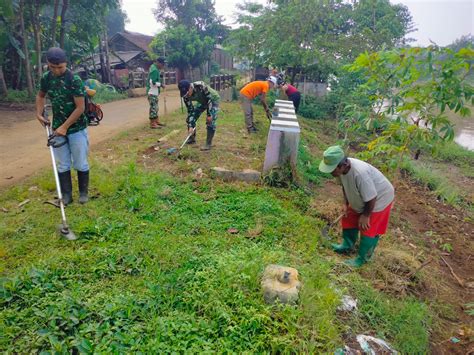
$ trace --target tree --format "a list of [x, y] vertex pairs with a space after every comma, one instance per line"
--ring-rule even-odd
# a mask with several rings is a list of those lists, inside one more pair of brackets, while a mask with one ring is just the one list
[[226, 45], [237, 58], [248, 60], [250, 63], [251, 68], [255, 68], [259, 65], [263, 64], [262, 53], [264, 48], [263, 41], [265, 30], [261, 18], [265, 13], [265, 8], [261, 4], [249, 2], [235, 5], [238, 9], [237, 17], [237, 21], [240, 25], [240, 27], [230, 32]]
[[61, 0], [54, 0], [54, 9], [51, 20], [51, 30], [50, 34], [51, 40], [49, 43], [49, 47], [51, 47], [55, 46], [56, 40], [56, 27], [58, 18], [59, 2]]
[[154, 53], [162, 53], [162, 50], [166, 42], [166, 55], [168, 63], [172, 66], [177, 68], [182, 72], [193, 67], [197, 67], [202, 63], [210, 58], [210, 55], [214, 46], [214, 40], [208, 36], [201, 38], [201, 37], [196, 30], [189, 30], [183, 25], [178, 25], [178, 26], [165, 30], [157, 35], [152, 42], [151, 46]]
[[352, 40], [360, 46], [358, 51], [354, 52], [355, 56], [364, 51], [378, 51], [385, 47], [389, 48], [406, 45], [410, 40], [405, 38], [407, 34], [415, 31], [411, 14], [406, 6], [399, 4], [390, 4], [389, 0], [362, 0], [355, 3], [352, 15], [354, 26], [352, 30]]
[[42, 73], [42, 42], [41, 38], [42, 30], [40, 20], [40, 13], [42, 8], [44, 4], [42, 0], [35, 0], [30, 2], [30, 6], [29, 10], [30, 18], [31, 25], [33, 29], [35, 46], [35, 58], [34, 62], [36, 65], [37, 75], [37, 79], [38, 83], [41, 79]]
[[431, 46], [427, 48], [411, 48], [362, 54], [347, 69], [366, 78], [358, 88], [359, 97], [367, 97], [369, 101], [366, 106], [354, 105], [347, 105], [346, 120], [342, 121], [342, 125], [352, 132], [364, 132], [370, 136], [365, 157], [381, 160], [389, 168], [397, 168], [405, 155], [412, 150], [418, 151], [422, 146], [428, 146], [435, 150], [437, 144], [454, 139], [453, 125], [446, 114], [448, 109], [462, 116], [471, 116], [469, 105], [474, 104], [474, 89], [467, 79], [472, 72], [474, 57], [474, 48], [463, 48], [456, 52], [450, 49]]
[[383, 46], [392, 47], [403, 42], [404, 36], [412, 30], [411, 16], [404, 5], [391, 5], [388, 0], [365, 0], [348, 2], [340, 0], [313, 1], [300, 1], [274, 0], [264, 7], [254, 3], [247, 3], [239, 8], [237, 16], [241, 27], [232, 31], [228, 43], [237, 57], [249, 60], [254, 63], [262, 63], [283, 68], [291, 67], [298, 71], [302, 71], [324, 81], [336, 69], [340, 62], [347, 61], [368, 49], [378, 49]]
[[454, 51], [458, 51], [463, 48], [467, 47], [470, 48], [474, 48], [474, 35], [470, 34], [462, 36], [461, 37], [457, 39], [451, 44], [447, 47]]
[[26, 78], [28, 95], [33, 97], [33, 82], [31, 74], [31, 67], [29, 53], [27, 37], [27, 33], [25, 30], [24, 12], [25, 12], [25, 0], [20, 0], [19, 7], [19, 15], [20, 31], [20, 35], [22, 39], [22, 47], [24, 55], [25, 72]]
[[119, 32], [123, 32], [125, 28], [125, 24], [129, 22], [127, 15], [120, 7], [115, 7], [117, 8], [112, 8], [106, 16], [107, 34], [110, 37]]
[[191, 30], [196, 30], [198, 34], [202, 37], [208, 36], [215, 39], [217, 43], [221, 42], [226, 35], [226, 31], [227, 27], [222, 24], [223, 19], [216, 13], [213, 0], [157, 0], [157, 7], [153, 12], [158, 23], [164, 24], [167, 29], [178, 25], [182, 25]]
[[0, 93], [2, 96], [6, 96], [8, 92], [4, 74], [3, 67], [5, 60], [5, 55], [6, 49], [10, 46], [14, 46], [19, 53], [23, 54], [16, 39], [11, 35], [12, 31], [11, 27], [12, 22], [14, 22], [14, 14], [13, 5], [11, 1], [7, 0], [0, 0], [0, 56], [0, 87], [1, 91]]
[[66, 15], [68, 8], [69, 4], [69, 0], [62, 0], [62, 5], [60, 19], [61, 20], [60, 27], [59, 46], [60, 48], [64, 48], [64, 44], [66, 29]]
[[200, 67], [204, 62], [210, 58], [213, 49], [216, 43], [222, 42], [227, 35], [227, 27], [222, 24], [222, 18], [217, 15], [213, 0], [158, 0], [157, 7], [153, 12], [158, 22], [165, 25], [165, 30], [156, 36], [153, 47], [155, 53], [163, 53], [162, 48], [166, 48], [166, 55], [171, 66], [175, 66], [182, 71], [196, 67]]

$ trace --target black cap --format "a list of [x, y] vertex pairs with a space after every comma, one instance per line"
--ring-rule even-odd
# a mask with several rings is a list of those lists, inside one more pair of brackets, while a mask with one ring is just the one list
[[163, 57], [158, 57], [156, 60], [156, 62], [163, 64], [166, 64], [166, 59]]
[[65, 52], [63, 49], [56, 47], [52, 47], [47, 51], [46, 56], [48, 62], [54, 64], [58, 65], [59, 64], [66, 63], [67, 61], [67, 57]]
[[181, 97], [184, 97], [188, 92], [191, 84], [190, 81], [186, 80], [181, 80], [178, 85], [178, 88], [180, 92]]

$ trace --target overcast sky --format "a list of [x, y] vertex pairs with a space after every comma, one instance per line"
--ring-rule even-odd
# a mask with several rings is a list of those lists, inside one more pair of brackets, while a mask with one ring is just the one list
[[[414, 44], [425, 46], [429, 44], [431, 40], [438, 44], [443, 46], [451, 43], [456, 39], [463, 35], [474, 34], [474, 0], [391, 0], [392, 3], [402, 3], [408, 7], [412, 15], [418, 31], [409, 35], [417, 40]], [[122, 0], [124, 9], [130, 19], [130, 23], [126, 25], [126, 29], [130, 31], [153, 35], [158, 32], [160, 28], [155, 19], [151, 11], [156, 5], [157, 0]], [[233, 21], [232, 15], [235, 9], [235, 3], [244, 1], [215, 0], [216, 11], [225, 18], [227, 24], [231, 24]], [[258, 2], [264, 3], [266, 0], [258, 0]]]

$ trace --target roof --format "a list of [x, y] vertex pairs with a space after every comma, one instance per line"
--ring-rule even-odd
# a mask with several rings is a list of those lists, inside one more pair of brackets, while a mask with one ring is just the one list
[[[111, 65], [122, 62], [128, 63], [131, 60], [143, 52], [137, 51], [116, 51], [116, 52], [110, 54], [110, 63]], [[115, 62], [112, 61], [112, 57], [113, 57], [118, 60]]]
[[114, 35], [110, 38], [109, 42], [111, 42], [118, 36], [120, 36], [124, 38], [136, 46], [140, 48], [144, 51], [146, 51], [150, 50], [149, 46], [152, 41], [154, 37], [146, 35], [139, 33], [127, 31], [123, 31], [125, 32], [119, 32]]
[[[114, 52], [110, 52], [109, 59], [111, 67], [112, 66], [122, 63], [127, 63], [134, 58], [144, 52], [140, 51], [118, 51]], [[96, 63], [96, 67], [100, 67], [100, 58], [99, 54], [94, 54], [94, 62]], [[89, 70], [93, 69], [92, 61], [92, 57], [85, 59]], [[84, 71], [83, 67], [79, 67], [81, 68], [77, 68], [76, 72]]]

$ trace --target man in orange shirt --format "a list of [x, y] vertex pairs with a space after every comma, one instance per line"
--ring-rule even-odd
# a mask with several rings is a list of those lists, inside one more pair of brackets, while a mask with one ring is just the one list
[[257, 81], [251, 82], [246, 85], [241, 89], [240, 94], [240, 99], [242, 108], [244, 112], [246, 126], [249, 133], [256, 133], [257, 131], [253, 121], [253, 115], [252, 100], [256, 97], [260, 95], [260, 99], [263, 107], [264, 107], [268, 119], [271, 119], [271, 113], [268, 107], [266, 100], [266, 95], [269, 90], [277, 86], [277, 77], [271, 76], [265, 81]]

